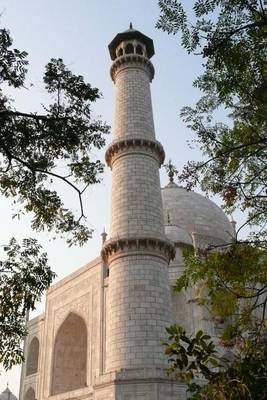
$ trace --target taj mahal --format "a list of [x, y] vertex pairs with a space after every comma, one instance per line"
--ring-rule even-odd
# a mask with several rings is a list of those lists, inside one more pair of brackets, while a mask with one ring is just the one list
[[25, 343], [25, 362], [23, 366], [20, 393], [20, 400], [65, 400], [69, 399], [94, 400], [181, 400], [187, 399], [186, 386], [167, 375], [166, 370], [168, 364], [162, 343], [166, 340], [166, 327], [174, 323], [181, 325], [190, 333], [202, 329], [214, 338], [222, 328], [219, 321], [211, 321], [205, 314], [205, 309], [187, 301], [194, 295], [194, 287], [184, 292], [174, 294], [172, 287], [184, 268], [182, 252], [187, 247], [198, 248], [205, 245], [220, 245], [228, 242], [233, 233], [233, 225], [218, 206], [204, 196], [174, 184], [172, 174], [166, 187], [160, 188], [159, 170], [165, 159], [164, 147], [156, 140], [154, 128], [150, 88], [155, 72], [151, 59], [154, 54], [153, 40], [130, 26], [130, 29], [116, 35], [108, 46], [112, 63], [110, 72], [115, 88], [115, 112], [112, 141], [106, 151], [105, 160], [112, 172], [111, 223], [108, 236], [103, 232], [101, 255], [52, 286], [47, 293], [45, 313], [28, 322], [29, 334]]

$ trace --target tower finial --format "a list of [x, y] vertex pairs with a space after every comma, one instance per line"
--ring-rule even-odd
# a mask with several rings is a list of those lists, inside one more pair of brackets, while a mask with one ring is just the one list
[[102, 244], [104, 244], [106, 240], [107, 236], [107, 232], [106, 234], [105, 229], [104, 227], [102, 234], [101, 233], [102, 239]]
[[129, 29], [133, 29], [133, 25], [132, 22], [130, 22]]

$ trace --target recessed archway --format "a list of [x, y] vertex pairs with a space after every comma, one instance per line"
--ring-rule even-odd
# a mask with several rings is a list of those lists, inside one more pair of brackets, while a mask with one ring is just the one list
[[39, 341], [36, 336], [31, 341], [28, 350], [26, 368], [26, 376], [31, 375], [37, 372], [38, 368], [39, 348]]
[[54, 346], [51, 393], [53, 395], [78, 389], [86, 386], [87, 382], [86, 378], [87, 372], [87, 329], [84, 320], [78, 315], [74, 313], [70, 313], [60, 327], [57, 333]]
[[126, 54], [133, 54], [134, 52], [134, 46], [130, 43], [129, 42], [126, 46], [125, 51]]
[[139, 43], [136, 47], [136, 53], [140, 55], [143, 55], [143, 49], [141, 45]]
[[31, 386], [26, 392], [24, 398], [24, 400], [35, 400], [35, 392], [33, 388]]

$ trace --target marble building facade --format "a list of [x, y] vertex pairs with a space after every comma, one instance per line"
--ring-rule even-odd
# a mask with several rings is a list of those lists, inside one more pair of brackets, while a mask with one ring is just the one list
[[187, 247], [229, 243], [232, 232], [232, 225], [219, 207], [201, 195], [178, 186], [172, 181], [164, 188], [160, 189], [159, 170], [165, 158], [163, 146], [156, 140], [154, 128], [150, 89], [150, 84], [154, 76], [154, 68], [150, 60], [154, 53], [153, 41], [142, 33], [131, 28], [118, 34], [108, 46], [112, 61], [111, 76], [115, 86], [115, 114], [113, 130], [113, 139], [106, 152], [106, 163], [112, 169], [111, 223], [109, 239], [104, 238], [101, 254], [94, 260], [52, 286], [47, 293], [45, 313], [29, 322], [29, 334], [26, 340], [25, 351], [26, 360], [23, 367], [21, 387], [21, 400], [64, 400], [68, 399], [121, 400], [177, 400], [186, 398], [186, 389], [181, 383], [176, 382], [166, 375], [167, 362], [162, 343], [166, 336], [165, 327], [175, 322], [192, 332], [201, 328], [215, 336], [217, 327], [206, 318], [202, 309], [187, 303], [193, 292], [173, 294], [172, 287], [183, 268], [182, 250]]

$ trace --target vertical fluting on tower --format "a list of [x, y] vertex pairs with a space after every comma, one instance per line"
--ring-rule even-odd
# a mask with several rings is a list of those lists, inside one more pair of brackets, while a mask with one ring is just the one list
[[165, 327], [171, 323], [170, 304], [170, 293], [167, 268], [169, 260], [173, 255], [173, 248], [166, 238], [164, 232], [163, 213], [159, 177], [159, 168], [164, 160], [164, 150], [155, 137], [150, 90], [150, 83], [154, 75], [154, 69], [149, 59], [154, 54], [153, 41], [136, 30], [131, 29], [116, 36], [109, 46], [112, 61], [111, 76], [116, 86], [115, 120], [113, 134], [113, 140], [106, 153], [106, 160], [112, 171], [112, 196], [111, 239], [103, 244], [102, 255], [109, 268], [109, 297], [107, 309], [107, 337], [106, 366], [107, 372], [123, 368], [152, 367], [165, 367], [166, 361], [161, 343], [165, 338]]

